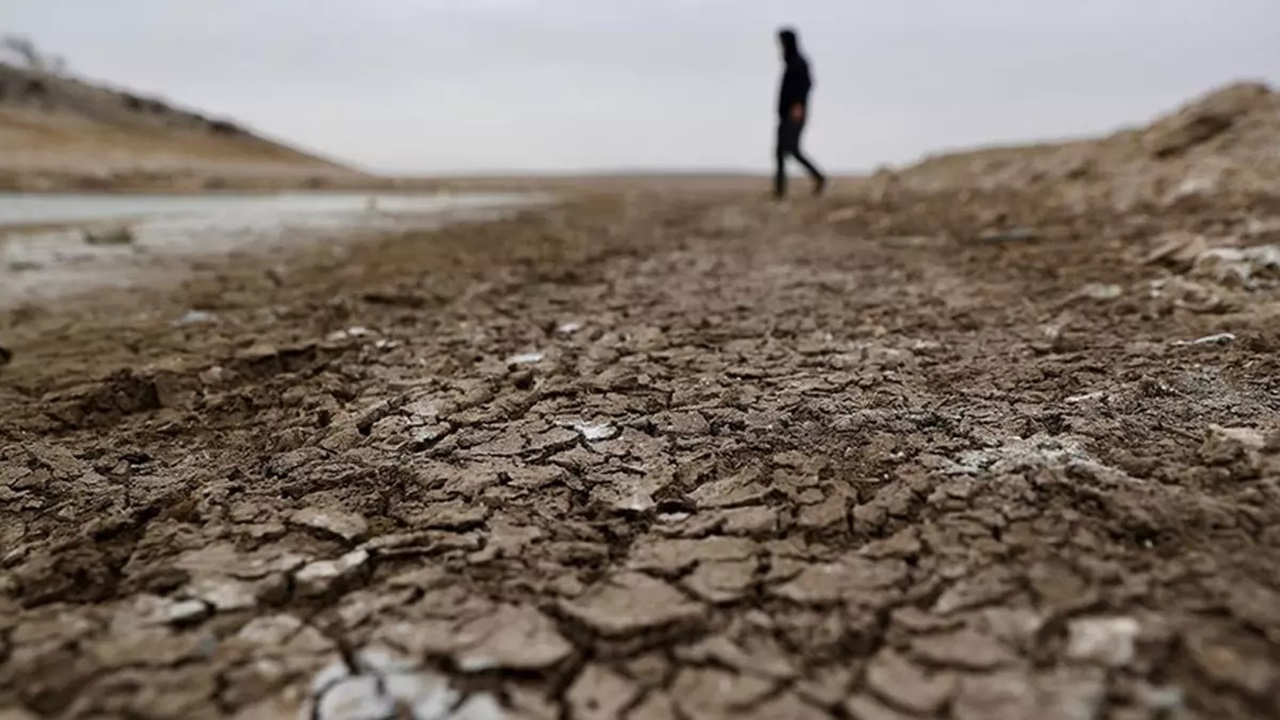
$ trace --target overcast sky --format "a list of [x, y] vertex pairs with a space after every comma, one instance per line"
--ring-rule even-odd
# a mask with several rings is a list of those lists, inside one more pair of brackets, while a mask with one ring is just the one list
[[806, 140], [811, 155], [830, 170], [856, 170], [909, 161], [937, 149], [1094, 133], [1141, 122], [1227, 80], [1252, 77], [1280, 85], [1280, 0], [470, 0], [0, 0], [0, 31], [25, 33], [68, 59], [74, 71], [240, 120], [259, 130], [376, 170], [414, 172], [652, 168], [759, 170], [770, 163], [778, 60], [773, 33], [779, 24], [795, 24], [815, 70], [816, 88]]

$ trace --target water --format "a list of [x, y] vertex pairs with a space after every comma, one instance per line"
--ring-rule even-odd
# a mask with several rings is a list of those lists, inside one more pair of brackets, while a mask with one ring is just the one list
[[505, 194], [432, 195], [398, 194], [369, 195], [355, 194], [201, 195], [192, 196], [172, 195], [36, 194], [0, 193], [0, 226], [28, 226], [145, 219], [149, 220], [182, 218], [235, 226], [277, 224], [283, 221], [331, 222], [367, 214], [369, 200], [373, 198], [377, 211], [395, 214], [433, 213], [470, 207], [490, 207], [496, 204], [506, 204], [525, 196]]
[[[512, 194], [318, 194], [162, 196], [158, 195], [24, 194], [0, 193], [0, 307], [87, 291], [106, 286], [123, 287], [147, 284], [190, 268], [191, 258], [288, 243], [325, 242], [361, 233], [425, 229], [456, 218], [465, 218], [544, 201], [537, 196]], [[86, 242], [85, 230], [124, 225], [130, 229], [134, 241], [121, 246], [93, 245]]]

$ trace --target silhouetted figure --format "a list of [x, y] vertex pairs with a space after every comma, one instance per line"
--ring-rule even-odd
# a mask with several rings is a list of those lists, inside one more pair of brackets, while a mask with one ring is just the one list
[[813, 179], [815, 194], [820, 194], [825, 187], [826, 180], [822, 173], [801, 153], [800, 142], [808, 114], [808, 100], [813, 84], [807, 60], [800, 52], [796, 31], [784, 28], [778, 34], [785, 65], [779, 96], [779, 121], [776, 148], [776, 170], [774, 186], [774, 196], [780, 199], [786, 196], [786, 159], [790, 155], [801, 163]]

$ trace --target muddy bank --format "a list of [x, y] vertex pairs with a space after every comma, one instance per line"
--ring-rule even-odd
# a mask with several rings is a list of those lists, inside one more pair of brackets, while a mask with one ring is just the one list
[[[1012, 193], [895, 192], [775, 209], [741, 195], [615, 197], [367, 244], [341, 256], [294, 250], [282, 278], [258, 264], [222, 263], [174, 291], [103, 294], [87, 305], [3, 313], [0, 329], [16, 356], [0, 373], [0, 701], [29, 716], [547, 718], [1272, 718], [1279, 712], [1280, 586], [1278, 279], [1260, 248], [1276, 243], [1276, 218], [1204, 210], [1148, 215], [1072, 208]], [[217, 319], [197, 326], [174, 323], [195, 306]]]

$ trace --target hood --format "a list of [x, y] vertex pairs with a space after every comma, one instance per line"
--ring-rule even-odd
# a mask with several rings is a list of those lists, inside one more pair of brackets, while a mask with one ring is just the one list
[[784, 56], [788, 58], [798, 57], [800, 53], [797, 34], [793, 30], [787, 29], [783, 29], [778, 35]]

